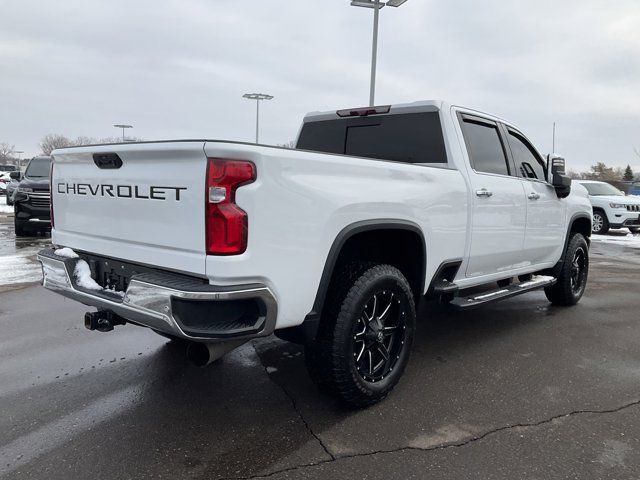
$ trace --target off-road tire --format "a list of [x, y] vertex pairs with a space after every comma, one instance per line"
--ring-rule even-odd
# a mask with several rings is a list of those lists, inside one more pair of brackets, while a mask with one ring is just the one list
[[[305, 359], [310, 376], [321, 389], [332, 394], [345, 403], [358, 407], [364, 407], [377, 403], [386, 397], [398, 382], [408, 362], [415, 326], [415, 305], [410, 285], [402, 273], [395, 267], [388, 265], [378, 265], [366, 262], [353, 262], [343, 267], [337, 274], [328, 291], [318, 332], [315, 340], [305, 346]], [[377, 297], [388, 299], [390, 309], [385, 321], [396, 326], [388, 328], [393, 330], [395, 344], [391, 344], [387, 352], [390, 363], [384, 363], [381, 378], [366, 380], [358, 369], [362, 368], [356, 360], [356, 335], [364, 335], [355, 328], [364, 325], [365, 307]], [[376, 317], [375, 304], [370, 318]], [[361, 340], [363, 351], [365, 343]]]
[[[555, 285], [545, 288], [545, 293], [549, 301], [554, 305], [567, 306], [571, 306], [578, 303], [585, 291], [588, 277], [589, 263], [588, 244], [582, 234], [574, 233], [570, 240], [564, 254], [562, 266]], [[578, 265], [579, 271], [575, 272]]]

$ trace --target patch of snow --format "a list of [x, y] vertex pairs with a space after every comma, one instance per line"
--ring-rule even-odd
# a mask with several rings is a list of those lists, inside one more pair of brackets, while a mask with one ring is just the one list
[[54, 251], [54, 254], [66, 258], [77, 258], [79, 257], [71, 248], [65, 247], [64, 248], [58, 249]]
[[[84, 260], [77, 260], [74, 271], [74, 275], [77, 285], [83, 288], [96, 291], [106, 292], [117, 295], [123, 298], [125, 294], [124, 292], [101, 287], [91, 276], [91, 272], [88, 263]], [[72, 258], [77, 258], [77, 254], [76, 257], [69, 257]], [[74, 254], [76, 253], [71, 250]]]
[[267, 366], [266, 369], [267, 373], [269, 373], [269, 374], [277, 372], [278, 370], [277, 368], [269, 366]]
[[102, 291], [103, 289], [91, 276], [90, 268], [87, 262], [83, 260], [78, 260], [75, 267], [74, 274], [78, 286], [91, 290], [98, 290]]
[[28, 255], [20, 254], [14, 254], [12, 255], [2, 255], [0, 262], [0, 286], [4, 286], [25, 283], [36, 282], [42, 280], [42, 270], [40, 265], [35, 259]]
[[14, 213], [14, 207], [12, 206], [8, 206], [6, 203], [6, 195], [1, 195], [0, 198], [0, 214], [5, 213], [5, 214], [10, 213]]
[[595, 235], [595, 234], [591, 236], [592, 241], [596, 242], [620, 245], [632, 248], [640, 248], [640, 235], [634, 235], [630, 233], [624, 236], [606, 235]]

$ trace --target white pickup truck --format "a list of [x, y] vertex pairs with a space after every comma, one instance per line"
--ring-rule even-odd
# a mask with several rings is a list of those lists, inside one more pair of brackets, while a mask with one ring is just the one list
[[77, 147], [53, 151], [51, 182], [53, 248], [40, 252], [45, 287], [98, 309], [85, 315], [86, 327], [105, 332], [124, 322], [148, 327], [163, 335], [188, 342], [188, 356], [201, 366], [252, 338], [275, 334], [279, 337], [304, 344], [308, 369], [315, 382], [351, 405], [366, 406], [383, 399], [397, 383], [407, 363], [414, 333], [417, 301], [424, 298], [450, 303], [451, 308], [468, 309], [543, 287], [551, 303], [571, 306], [580, 300], [587, 282], [592, 211], [586, 192], [564, 175], [564, 159], [553, 155], [543, 158], [515, 125], [491, 115], [437, 101], [309, 114], [305, 117], [295, 149], [213, 140], [186, 140]]

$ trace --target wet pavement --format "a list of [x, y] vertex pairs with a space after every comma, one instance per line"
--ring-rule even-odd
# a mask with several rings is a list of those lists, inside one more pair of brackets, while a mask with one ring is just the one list
[[13, 214], [0, 214], [0, 292], [13, 288], [18, 285], [39, 281], [42, 277], [40, 265], [35, 258], [35, 253], [51, 243], [50, 234], [40, 234], [33, 237], [16, 238], [14, 233]]
[[[366, 410], [347, 409], [317, 391], [306, 374], [301, 348], [270, 338], [246, 344], [218, 363], [201, 369], [188, 365], [182, 348], [145, 329], [127, 325], [109, 333], [88, 332], [81, 324], [86, 307], [50, 293], [36, 285], [0, 293], [0, 477], [11, 479], [130, 478], [204, 479], [225, 478], [297, 478], [442, 479], [637, 478], [640, 470], [640, 340], [638, 284], [640, 280], [640, 249], [595, 241], [589, 287], [580, 305], [572, 308], [552, 308], [539, 291], [470, 312], [453, 312], [437, 305], [422, 305], [412, 359], [400, 384], [387, 401]], [[11, 255], [46, 242], [46, 238], [15, 249]]]

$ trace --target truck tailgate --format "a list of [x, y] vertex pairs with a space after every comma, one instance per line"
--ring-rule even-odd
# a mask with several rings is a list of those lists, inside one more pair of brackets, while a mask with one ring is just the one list
[[203, 141], [184, 141], [109, 145], [63, 149], [54, 152], [51, 192], [54, 216], [53, 243], [92, 253], [199, 275], [205, 275], [205, 178], [207, 165]]

